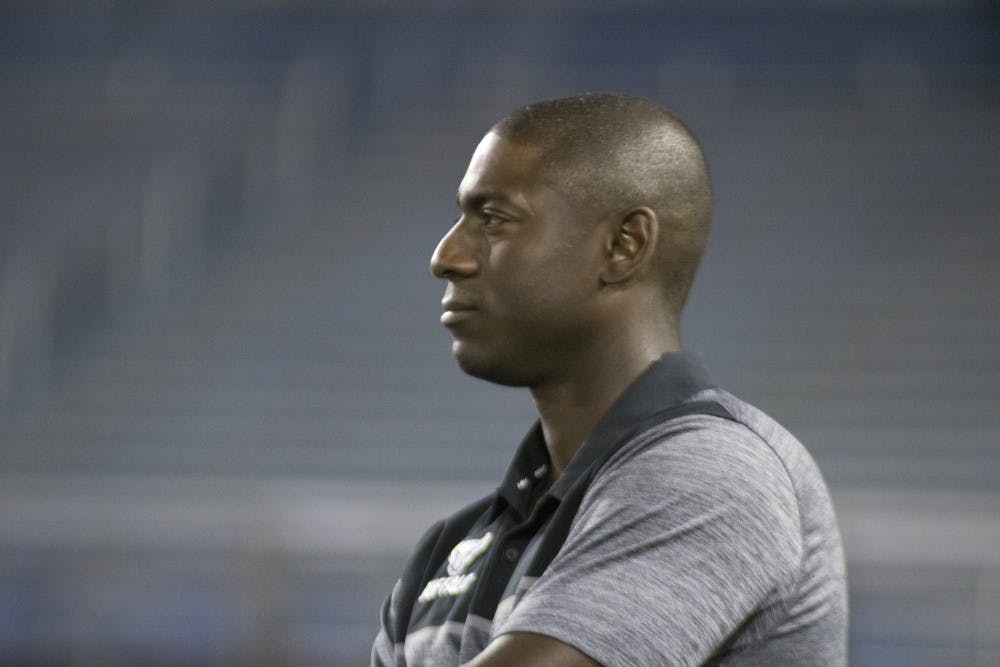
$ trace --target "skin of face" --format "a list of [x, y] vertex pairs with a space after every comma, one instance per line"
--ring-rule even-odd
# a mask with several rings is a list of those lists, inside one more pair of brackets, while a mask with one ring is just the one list
[[596, 214], [581, 208], [549, 172], [558, 170], [544, 169], [545, 155], [532, 145], [517, 144], [491, 131], [478, 145], [458, 190], [458, 203], [461, 215], [439, 243], [431, 259], [432, 274], [447, 281], [441, 320], [453, 336], [452, 352], [460, 366], [467, 374], [500, 384], [535, 387], [560, 380], [587, 359], [588, 349], [595, 345], [601, 330], [602, 310], [599, 275], [603, 254]]

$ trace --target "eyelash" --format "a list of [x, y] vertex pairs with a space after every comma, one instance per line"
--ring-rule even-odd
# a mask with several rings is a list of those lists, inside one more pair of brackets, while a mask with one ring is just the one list
[[[508, 221], [506, 217], [495, 213], [483, 211], [477, 216], [482, 222], [482, 226], [484, 230], [494, 229], [500, 225]], [[458, 217], [453, 222], [454, 225], [460, 222], [462, 218]]]
[[483, 223], [484, 228], [492, 228], [506, 221], [505, 219], [497, 215], [490, 213], [484, 212], [481, 216]]

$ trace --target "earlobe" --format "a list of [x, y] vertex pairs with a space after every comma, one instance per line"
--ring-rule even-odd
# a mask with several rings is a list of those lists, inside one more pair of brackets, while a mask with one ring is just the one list
[[606, 285], [623, 283], [632, 277], [651, 257], [657, 242], [659, 230], [659, 222], [654, 211], [646, 207], [640, 207], [629, 211], [617, 219], [614, 225], [609, 231], [605, 243], [605, 266], [601, 276], [602, 283]]

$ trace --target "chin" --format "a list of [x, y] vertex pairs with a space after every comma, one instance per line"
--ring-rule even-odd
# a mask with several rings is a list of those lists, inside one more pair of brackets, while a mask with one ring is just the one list
[[456, 340], [452, 346], [452, 352], [461, 370], [470, 376], [500, 385], [516, 387], [531, 386], [531, 380], [523, 370], [516, 368], [517, 364], [499, 358], [495, 355], [480, 353], [472, 349], [466, 344]]

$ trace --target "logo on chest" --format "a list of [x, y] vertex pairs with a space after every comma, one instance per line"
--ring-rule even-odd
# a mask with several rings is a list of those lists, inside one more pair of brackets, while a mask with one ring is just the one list
[[493, 532], [487, 532], [480, 538], [468, 538], [458, 543], [451, 551], [447, 560], [447, 572], [449, 576], [432, 579], [426, 585], [417, 601], [424, 603], [431, 602], [441, 597], [456, 596], [463, 594], [468, 591], [476, 580], [476, 574], [465, 572], [476, 560], [487, 551], [493, 539]]

